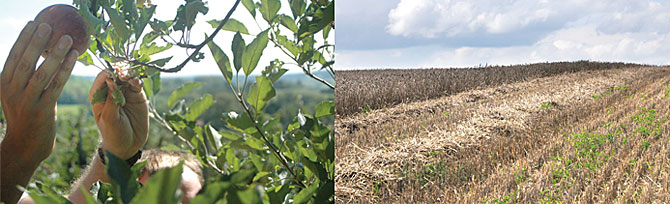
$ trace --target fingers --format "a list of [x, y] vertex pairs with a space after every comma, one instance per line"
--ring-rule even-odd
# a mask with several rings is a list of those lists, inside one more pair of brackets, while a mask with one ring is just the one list
[[143, 92], [143, 85], [142, 81], [138, 78], [135, 78], [128, 81], [129, 86], [124, 88], [123, 87], [123, 92], [126, 99], [127, 104], [145, 104], [147, 100]]
[[[55, 74], [69, 50], [72, 44], [72, 38], [67, 35], [63, 35], [60, 39], [53, 50], [49, 54], [45, 61], [41, 64], [37, 71], [33, 74], [26, 88], [29, 97], [31, 96], [35, 96], [35, 100], [39, 96], [42, 91], [46, 89], [53, 80], [55, 80]], [[63, 85], [66, 83], [58, 83]]]
[[43, 23], [37, 27], [37, 31], [33, 35], [18, 64], [18, 65], [14, 71], [12, 79], [12, 87], [21, 89], [25, 88], [28, 81], [35, 71], [35, 65], [39, 57], [43, 51], [49, 39], [51, 31], [51, 27], [47, 24]]
[[[70, 76], [75, 63], [79, 55], [78, 51], [74, 49], [69, 51], [64, 60], [60, 65], [55, 75], [46, 90], [43, 90], [40, 100], [45, 104], [55, 104], [62, 91], [63, 88]], [[49, 78], [52, 75], [47, 75]], [[46, 80], [49, 80], [48, 77]]]
[[11, 81], [16, 65], [20, 59], [29, 43], [31, 38], [37, 27], [37, 23], [30, 21], [23, 29], [20, 34], [17, 40], [13, 46], [8, 57], [1, 75], [1, 80], [3, 85], [7, 85]]

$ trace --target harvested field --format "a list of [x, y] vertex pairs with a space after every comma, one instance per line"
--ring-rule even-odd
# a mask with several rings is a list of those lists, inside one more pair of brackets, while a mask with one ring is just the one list
[[382, 202], [405, 203], [526, 203], [551, 202], [574, 203], [620, 203], [662, 201], [670, 201], [670, 122], [670, 67], [626, 67], [617, 69], [591, 70], [561, 74], [514, 83], [505, 83], [499, 86], [462, 92], [439, 98], [399, 105], [366, 113], [337, 117], [335, 122], [336, 142], [336, 201], [346, 203], [375, 203]]
[[425, 69], [419, 70], [370, 70], [336, 71], [335, 78], [337, 86], [335, 90], [335, 106], [337, 115], [347, 115], [389, 107], [397, 104], [420, 101], [455, 94], [463, 91], [497, 86], [508, 83], [521, 82], [537, 78], [552, 76], [559, 74], [575, 72], [585, 70], [600, 70], [634, 66], [633, 64], [623, 63], [606, 63], [583, 61], [575, 62], [558, 62], [508, 66], [492, 66], [480, 68]]

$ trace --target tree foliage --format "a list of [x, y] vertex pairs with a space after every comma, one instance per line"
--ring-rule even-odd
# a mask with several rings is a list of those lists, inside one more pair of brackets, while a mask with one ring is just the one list
[[[207, 21], [216, 29], [201, 43], [191, 45], [190, 36], [198, 15], [219, 10], [200, 0], [187, 0], [178, 8], [174, 19], [164, 20], [153, 18], [157, 6], [148, 0], [74, 0], [73, 4], [80, 8], [79, 12], [87, 21], [94, 39], [87, 52], [80, 57], [80, 62], [107, 70], [118, 81], [118, 75], [143, 78], [145, 92], [150, 101], [149, 105], [152, 118], [182, 142], [178, 146], [195, 155], [211, 175], [207, 177], [204, 187], [191, 202], [198, 203], [326, 203], [334, 202], [334, 150], [332, 124], [333, 117], [333, 101], [323, 101], [313, 110], [297, 110], [292, 120], [283, 126], [276, 115], [266, 113], [271, 99], [281, 97], [277, 95], [277, 82], [291, 66], [302, 70], [306, 75], [332, 90], [335, 86], [312, 72], [322, 70], [333, 76], [333, 45], [328, 42], [329, 33], [334, 27], [334, 0], [291, 0], [284, 2], [277, 0], [237, 0], [224, 19]], [[87, 199], [91, 203], [174, 203], [180, 200], [181, 192], [177, 187], [181, 179], [181, 165], [159, 172], [150, 179], [145, 187], [139, 187], [137, 180], [142, 163], [131, 167], [108, 153], [109, 159], [106, 168], [112, 184], [96, 183]], [[164, 101], [153, 100], [161, 90], [161, 72], [178, 72], [189, 62], [212, 56], [222, 72], [222, 78], [239, 105], [238, 111], [225, 111], [218, 113], [225, 126], [218, 129], [209, 124], [200, 124], [195, 120], [216, 102], [211, 94], [206, 94], [188, 104], [182, 97], [203, 84], [185, 82]], [[246, 25], [230, 16], [239, 4], [258, 22], [266, 22], [259, 33], [249, 33]], [[155, 59], [154, 55], [171, 49], [184, 49], [191, 53], [175, 68], [163, 68], [172, 58]], [[45, 186], [29, 190], [38, 203], [68, 202]], [[286, 62], [276, 59], [269, 62], [260, 62], [261, 57], [267, 49], [280, 49], [292, 62]], [[221, 47], [213, 41], [219, 31], [236, 33], [230, 47]], [[160, 103], [170, 109], [160, 113], [155, 107]], [[291, 14], [279, 13], [281, 6], [290, 7]], [[209, 48], [211, 55], [200, 51], [205, 45]], [[259, 68], [262, 74], [254, 77], [249, 76]], [[242, 36], [255, 37], [248, 44]], [[123, 101], [122, 96], [116, 96], [116, 101]]]

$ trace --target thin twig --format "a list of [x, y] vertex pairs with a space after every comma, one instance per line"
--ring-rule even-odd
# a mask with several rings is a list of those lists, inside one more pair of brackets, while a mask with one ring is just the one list
[[158, 114], [153, 106], [151, 106], [150, 109], [152, 113], [154, 116], [153, 118], [159, 122], [159, 124], [160, 124], [169, 130], [176, 135], [177, 135], [177, 138], [181, 140], [183, 142], [188, 145], [190, 149], [195, 149], [195, 148], [191, 143], [176, 132], [162, 117]]
[[[255, 128], [264, 141], [265, 143], [272, 151], [281, 163], [289, 172], [293, 177], [294, 179], [301, 187], [306, 188], [305, 184], [302, 183], [299, 179], [295, 173], [292, 168], [290, 168], [285, 157], [278, 150], [267, 138], [263, 132], [258, 125], [256, 120], [254, 116], [251, 112], [249, 108], [238, 93], [233, 94], [235, 95], [238, 101], [246, 112], [254, 125]], [[233, 90], [232, 84], [228, 83], [232, 91], [232, 88]]]
[[213, 39], [227, 22], [234, 11], [235, 11], [241, 0], [237, 0], [233, 6], [229, 11], [226, 16], [215, 30], [209, 37], [196, 47], [195, 46], [195, 51], [191, 53], [189, 57], [182, 62], [182, 63], [175, 67], [166, 69], [157, 66], [144, 63], [137, 61], [139, 60], [135, 60], [129, 61], [132, 63], [149, 67], [158, 70], [162, 72], [167, 72], [172, 73], [180, 71], [187, 63], [196, 57], [199, 52], [205, 45], [213, 40]]
[[[335, 89], [335, 87], [326, 81], [314, 75], [303, 67], [305, 65], [296, 65], [299, 66], [303, 71], [303, 72], [312, 78], [322, 83], [332, 89]], [[284, 47], [279, 44], [275, 39], [271, 39], [270, 42], [271, 40], [276, 47], [277, 47], [288, 56], [293, 60], [298, 63], [298, 59], [290, 53], [284, 49]]]

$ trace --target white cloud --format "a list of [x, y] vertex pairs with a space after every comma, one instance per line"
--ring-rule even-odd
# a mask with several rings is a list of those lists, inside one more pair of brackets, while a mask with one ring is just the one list
[[581, 27], [562, 29], [551, 34], [531, 46], [515, 46], [499, 48], [488, 48], [466, 47], [442, 50], [433, 54], [423, 66], [434, 67], [469, 67], [487, 64], [492, 65], [504, 65], [553, 61], [572, 61], [579, 60], [616, 61], [631, 62], [662, 65], [670, 63], [670, 47], [662, 45], [670, 45], [670, 34], [640, 33], [628, 33], [608, 34], [597, 31], [594, 25], [581, 26]]
[[597, 24], [600, 31], [612, 33], [641, 31], [654, 32], [667, 32], [670, 28], [670, 5], [654, 1], [598, 0], [589, 1], [579, 0], [551, 1], [523, 0], [502, 1], [496, 0], [402, 0], [397, 6], [388, 13], [389, 21], [387, 27], [388, 34], [410, 37], [417, 37], [428, 38], [462, 36], [477, 33], [498, 34], [518, 32], [522, 35], [527, 29], [552, 31], [560, 29], [567, 24]]
[[532, 0], [401, 0], [394, 9], [388, 10], [388, 18], [385, 33], [378, 33], [372, 37], [394, 39], [388, 43], [405, 42], [421, 42], [422, 44], [407, 47], [406, 43], [391, 49], [381, 49], [377, 47], [355, 50], [338, 50], [336, 68], [341, 69], [372, 68], [387, 68], [469, 67], [483, 65], [503, 65], [555, 61], [569, 61], [584, 60], [629, 62], [662, 65], [670, 64], [670, 24], [670, 2], [649, 0], [643, 1], [613, 0], [568, 0], [562, 1]]

